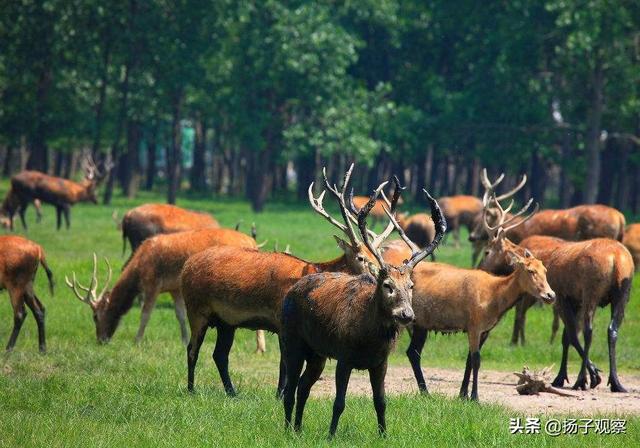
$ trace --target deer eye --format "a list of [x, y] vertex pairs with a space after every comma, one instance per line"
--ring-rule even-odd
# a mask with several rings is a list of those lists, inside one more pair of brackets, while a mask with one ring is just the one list
[[383, 287], [386, 288], [389, 293], [391, 293], [393, 292], [393, 288], [391, 284], [389, 282], [385, 282], [384, 284], [383, 282]]

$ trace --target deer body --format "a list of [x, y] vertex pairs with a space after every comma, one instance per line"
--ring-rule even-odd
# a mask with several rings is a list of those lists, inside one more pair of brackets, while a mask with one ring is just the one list
[[435, 225], [429, 215], [425, 213], [419, 213], [417, 214], [404, 216], [402, 215], [399, 216], [398, 222], [403, 229], [406, 235], [419, 247], [426, 247], [434, 239], [436, 232]]
[[478, 385], [477, 376], [480, 363], [480, 350], [489, 333], [497, 324], [505, 313], [512, 308], [523, 294], [529, 293], [548, 302], [553, 302], [555, 295], [546, 280], [544, 267], [541, 262], [530, 256], [514, 257], [513, 263], [518, 267], [507, 277], [499, 277], [477, 270], [459, 268], [441, 263], [433, 263], [423, 264], [414, 270], [413, 279], [415, 284], [413, 296], [413, 308], [416, 316], [410, 344], [407, 353], [421, 391], [426, 392], [427, 388], [420, 366], [420, 358], [428, 330], [445, 333], [462, 331], [468, 333], [469, 349], [466, 368], [460, 394], [463, 399], [467, 397], [471, 369], [473, 369], [474, 377], [471, 399], [478, 400]]
[[[612, 316], [608, 331], [610, 372], [609, 382], [612, 392], [625, 391], [618, 378], [616, 360], [616, 346], [618, 330], [624, 316], [624, 311], [628, 302], [634, 270], [633, 260], [627, 249], [620, 242], [602, 238], [579, 242], [568, 242], [558, 238], [542, 236], [531, 236], [520, 243], [521, 248], [505, 243], [501, 245], [491, 246], [487, 258], [483, 263], [484, 268], [492, 271], [505, 270], [502, 254], [507, 247], [511, 250], [529, 250], [544, 263], [548, 270], [548, 280], [557, 295], [556, 309], [564, 324], [562, 343], [564, 348], [560, 371], [553, 383], [555, 387], [561, 387], [567, 380], [567, 358], [569, 345], [573, 346], [582, 358], [582, 363], [579, 375], [573, 387], [585, 389], [587, 385], [586, 373], [589, 373], [591, 388], [596, 387], [601, 381], [596, 368], [589, 358], [593, 320], [596, 308], [611, 305]], [[580, 329], [584, 337], [584, 349], [578, 339]]]
[[102, 296], [90, 303], [94, 311], [97, 337], [100, 342], [108, 342], [115, 332], [121, 317], [129, 311], [136, 297], [141, 293], [144, 298], [139, 329], [136, 338], [136, 342], [141, 341], [147, 324], [159, 294], [166, 292], [170, 293], [175, 303], [176, 316], [180, 324], [182, 339], [186, 346], [188, 340], [185, 305], [180, 290], [180, 277], [184, 264], [190, 256], [215, 246], [224, 246], [228, 245], [246, 248], [255, 254], [256, 243], [252, 238], [242, 233], [229, 229], [207, 229], [203, 230], [184, 232], [178, 234], [160, 235], [146, 240], [134, 254], [111, 291], [105, 291]]
[[459, 232], [461, 227], [466, 226], [470, 233], [473, 227], [474, 218], [482, 212], [483, 206], [482, 201], [478, 198], [474, 196], [462, 195], [443, 197], [439, 199], [439, 204], [441, 208], [448, 225], [448, 231], [452, 232], [454, 237], [456, 247], [459, 247]]
[[640, 269], [640, 224], [631, 224], [626, 228], [623, 240], [623, 243], [627, 248], [632, 255], [635, 267], [636, 270]]
[[146, 204], [130, 210], [123, 216], [122, 227], [123, 245], [128, 238], [133, 253], [147, 238], [160, 234], [165, 234], [209, 228], [220, 228], [218, 222], [211, 216], [205, 213], [194, 212], [175, 206], [167, 204]]
[[53, 275], [46, 262], [44, 251], [40, 246], [33, 242], [24, 238], [16, 236], [0, 236], [0, 290], [7, 289], [14, 313], [14, 327], [5, 350], [9, 351], [13, 349], [26, 315], [25, 304], [31, 309], [38, 327], [39, 348], [41, 352], [46, 352], [45, 327], [45, 309], [33, 290], [33, 283], [39, 264], [45, 269], [48, 278], [51, 295], [53, 292]]

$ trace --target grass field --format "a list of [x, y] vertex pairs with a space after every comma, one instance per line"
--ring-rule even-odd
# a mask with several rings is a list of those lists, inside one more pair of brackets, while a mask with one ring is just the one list
[[[38, 355], [36, 325], [30, 314], [13, 353], [4, 356], [0, 365], [0, 446], [239, 446], [410, 446], [427, 445], [504, 446], [576, 446], [613, 444], [640, 445], [640, 418], [629, 418], [626, 435], [582, 436], [509, 435], [509, 418], [519, 414], [496, 406], [464, 402], [437, 396], [398, 395], [388, 397], [388, 437], [381, 440], [377, 435], [372, 401], [366, 397], [349, 397], [335, 440], [326, 441], [332, 403], [331, 398], [312, 398], [306, 408], [304, 431], [297, 436], [283, 431], [283, 410], [274, 396], [278, 352], [274, 335], [268, 337], [268, 351], [264, 356], [254, 355], [254, 335], [248, 331], [238, 331], [231, 358], [231, 372], [240, 393], [234, 400], [225, 396], [210, 355], [216, 331], [210, 331], [203, 347], [196, 375], [196, 394], [186, 392], [186, 357], [169, 297], [164, 295], [152, 316], [142, 345], [132, 343], [139, 319], [139, 307], [126, 314], [110, 344], [98, 346], [89, 308], [81, 303], [64, 287], [64, 275], [76, 270], [80, 280], [89, 278], [92, 251], [111, 260], [116, 274], [123, 263], [121, 238], [110, 217], [115, 207], [120, 213], [143, 202], [162, 201], [162, 196], [144, 193], [135, 202], [116, 198], [112, 207], [77, 205], [72, 209], [72, 230], [55, 231], [55, 211], [46, 205], [44, 222], [36, 224], [31, 209], [29, 237], [43, 246], [57, 281], [56, 295], [49, 297], [43, 272], [38, 273], [36, 290], [47, 308], [47, 355]], [[331, 236], [334, 230], [305, 205], [269, 204], [263, 214], [253, 215], [247, 203], [222, 199], [180, 199], [180, 206], [212, 212], [224, 226], [232, 226], [242, 218], [245, 232], [253, 220], [258, 224], [259, 240], [269, 239], [268, 248], [277, 240], [282, 248], [289, 242], [294, 255], [320, 261], [339, 254]], [[528, 315], [527, 329], [528, 343], [525, 348], [509, 346], [513, 311], [495, 329], [482, 352], [482, 369], [520, 370], [524, 364], [537, 368], [560, 362], [560, 344], [548, 345], [552, 315], [549, 308], [535, 308]], [[640, 292], [635, 289], [620, 332], [618, 356], [622, 382], [626, 373], [640, 371]], [[423, 367], [459, 367], [461, 376], [467, 349], [466, 335], [430, 337], [425, 348]], [[610, 311], [604, 309], [597, 314], [591, 355], [596, 364], [607, 368], [606, 331]], [[470, 249], [466, 244], [457, 252], [450, 244], [437, 251], [440, 260], [463, 266], [469, 265]], [[12, 310], [4, 291], [0, 303], [0, 343], [6, 344], [12, 326]], [[393, 365], [408, 365], [404, 353], [408, 341], [405, 335], [390, 360]], [[577, 354], [570, 353], [570, 377], [574, 379], [578, 364]], [[8, 185], [1, 183], [0, 196], [4, 196]], [[324, 375], [330, 375], [335, 363], [331, 363]]]

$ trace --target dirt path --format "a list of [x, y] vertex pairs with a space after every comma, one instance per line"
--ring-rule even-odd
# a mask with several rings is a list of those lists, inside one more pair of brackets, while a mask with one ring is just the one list
[[[479, 393], [481, 401], [496, 403], [530, 415], [537, 414], [565, 413], [574, 416], [591, 415], [604, 413], [611, 414], [627, 414], [640, 415], [640, 375], [621, 375], [621, 381], [629, 392], [612, 394], [605, 384], [607, 378], [606, 372], [602, 373], [604, 382], [596, 388], [585, 391], [574, 391], [568, 388], [563, 391], [576, 395], [576, 398], [559, 396], [545, 393], [538, 396], [519, 396], [515, 388], [517, 377], [511, 373], [499, 371], [479, 370]], [[463, 370], [430, 368], [426, 373], [426, 379], [430, 392], [452, 397], [457, 397], [463, 374]], [[394, 367], [389, 368], [386, 380], [386, 394], [417, 393], [417, 386], [410, 367]], [[371, 391], [367, 372], [354, 372], [349, 383], [349, 394], [370, 395]], [[324, 375], [314, 387], [312, 393], [316, 395], [334, 395], [335, 388], [333, 375]], [[571, 381], [575, 380], [575, 376], [570, 376]]]

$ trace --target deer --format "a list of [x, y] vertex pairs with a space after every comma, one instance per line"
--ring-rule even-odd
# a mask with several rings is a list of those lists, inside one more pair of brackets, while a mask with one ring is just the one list
[[[280, 318], [283, 298], [290, 287], [303, 276], [320, 272], [346, 272], [358, 274], [363, 272], [372, 256], [355, 232], [346, 194], [353, 168], [353, 163], [344, 176], [341, 190], [335, 185], [330, 184], [323, 169], [325, 190], [316, 198], [313, 193], [314, 182], [308, 187], [308, 198], [313, 210], [348, 237], [348, 242], [334, 235], [342, 254], [337, 258], [323, 262], [312, 262], [284, 253], [255, 252], [246, 249], [231, 247], [222, 247], [206, 250], [189, 258], [185, 264], [181, 277], [181, 285], [191, 332], [191, 336], [187, 349], [187, 387], [190, 392], [194, 390], [195, 369], [201, 346], [209, 327], [216, 327], [217, 337], [213, 357], [225, 391], [231, 397], [237, 393], [229, 374], [229, 355], [237, 328], [262, 329], [278, 334], [281, 328]], [[337, 200], [342, 218], [342, 222], [331, 216], [324, 208], [323, 202], [327, 190]], [[284, 363], [281, 358], [277, 394], [281, 398], [285, 380]], [[378, 245], [394, 230], [388, 226], [374, 243]], [[399, 191], [394, 196], [394, 209]]]
[[[357, 218], [360, 234], [366, 246], [375, 259], [367, 271], [359, 275], [343, 273], [317, 273], [303, 277], [289, 291], [284, 299], [282, 311], [282, 347], [287, 375], [283, 401], [285, 416], [285, 427], [290, 429], [294, 403], [296, 407], [294, 430], [300, 432], [304, 408], [311, 389], [322, 373], [327, 358], [336, 359], [336, 393], [329, 432], [330, 438], [335, 435], [339, 419], [345, 407], [345, 398], [350, 375], [353, 369], [368, 370], [373, 393], [373, 398], [380, 435], [386, 432], [384, 383], [389, 353], [394, 348], [400, 329], [414, 320], [412, 305], [412, 273], [417, 264], [437, 247], [446, 230], [446, 223], [436, 201], [424, 190], [430, 204], [436, 231], [435, 237], [424, 249], [420, 249], [406, 237], [405, 241], [412, 249], [412, 256], [397, 266], [385, 262], [378, 245], [370, 240], [366, 222], [367, 216], [376, 203], [376, 199], [386, 181], [374, 191], [368, 203], [358, 211]], [[384, 207], [391, 226], [404, 234], [390, 210]]]
[[[5, 229], [14, 230], [13, 223], [14, 217], [20, 206], [18, 199], [14, 193], [10, 190], [6, 196], [0, 208], [0, 226]], [[42, 219], [41, 202], [39, 199], [34, 199], [33, 204], [36, 211], [36, 222], [40, 223]]]
[[460, 238], [459, 234], [461, 226], [466, 226], [469, 232], [471, 232], [474, 218], [482, 212], [482, 203], [480, 199], [474, 196], [464, 195], [453, 195], [439, 198], [438, 202], [447, 221], [448, 225], [448, 231], [453, 234], [455, 248], [460, 248]]
[[129, 311], [136, 297], [141, 293], [144, 297], [139, 328], [135, 338], [136, 343], [140, 343], [159, 294], [166, 292], [170, 293], [175, 304], [175, 314], [180, 326], [182, 341], [186, 347], [188, 340], [185, 305], [180, 290], [180, 274], [186, 260], [192, 255], [211, 247], [232, 246], [245, 249], [251, 253], [256, 253], [257, 247], [255, 240], [249, 236], [231, 229], [205, 229], [157, 236], [145, 240], [133, 255], [112, 289], [108, 289], [113, 272], [106, 257], [107, 279], [102, 290], [98, 294], [97, 255], [93, 254], [93, 271], [88, 288], [79, 283], [73, 271], [71, 279], [65, 275], [66, 284], [78, 299], [92, 308], [96, 331], [96, 336], [99, 343], [108, 343], [113, 336], [123, 315]]
[[[384, 210], [385, 204], [388, 208], [389, 202], [383, 192], [381, 192], [381, 198], [376, 200], [376, 202], [370, 213], [372, 225], [374, 225], [379, 222], [383, 222], [387, 219], [386, 214]], [[370, 198], [367, 196], [356, 196], [350, 195], [350, 200], [352, 204], [353, 208], [356, 212], [368, 203]], [[399, 197], [397, 205], [402, 205], [404, 202], [402, 198], [403, 197]]]
[[33, 286], [33, 284], [39, 265], [46, 271], [50, 293], [53, 297], [54, 289], [53, 274], [46, 261], [45, 253], [41, 246], [25, 238], [19, 236], [3, 235], [0, 239], [0, 290], [6, 289], [9, 295], [14, 314], [14, 326], [5, 350], [9, 352], [13, 350], [26, 316], [25, 305], [31, 310], [36, 321], [38, 330], [39, 350], [42, 354], [46, 352], [45, 322], [45, 308], [36, 295]]
[[[434, 239], [436, 231], [434, 222], [428, 214], [424, 213], [419, 213], [412, 215], [406, 213], [397, 215], [398, 223], [409, 239], [419, 247], [426, 247]], [[435, 253], [430, 254], [432, 261], [435, 261]]]
[[632, 256], [636, 270], [640, 269], [640, 224], [631, 224], [626, 227], [623, 239], [623, 243], [627, 249], [628, 249]]
[[[506, 254], [507, 262], [513, 271], [507, 276], [497, 276], [475, 269], [465, 269], [442, 263], [425, 263], [416, 268], [413, 272], [414, 289], [413, 294], [413, 307], [415, 314], [415, 320], [412, 325], [411, 341], [406, 353], [413, 370], [420, 392], [429, 393], [420, 364], [421, 354], [429, 331], [448, 333], [463, 331], [467, 333], [469, 347], [465, 370], [459, 396], [464, 399], [478, 400], [478, 374], [481, 360], [480, 352], [491, 331], [501, 319], [526, 293], [547, 303], [553, 303], [556, 296], [546, 279], [546, 269], [541, 261], [527, 251], [523, 253], [510, 252]], [[496, 238], [504, 237], [503, 227], [497, 226], [488, 228]], [[473, 385], [469, 396], [469, 385], [471, 373], [473, 371]], [[530, 207], [526, 205], [522, 212]]]
[[36, 199], [55, 206], [57, 217], [57, 230], [61, 228], [63, 214], [67, 229], [70, 228], [70, 207], [78, 202], [89, 202], [97, 204], [96, 190], [99, 184], [114, 166], [108, 157], [104, 164], [104, 170], [100, 171], [90, 156], [86, 156], [81, 163], [86, 177], [79, 183], [62, 178], [48, 175], [37, 171], [23, 171], [11, 177], [11, 189], [9, 193], [15, 197], [16, 208], [6, 211], [11, 220], [16, 211], [19, 213], [23, 227], [27, 229], [25, 214], [28, 205]]
[[160, 234], [167, 234], [187, 231], [221, 227], [215, 218], [209, 214], [187, 210], [173, 205], [150, 203], [139, 206], [128, 211], [124, 216], [119, 226], [122, 230], [123, 248], [123, 256], [126, 250], [126, 244], [128, 239], [132, 253], [148, 238]]
[[[630, 253], [620, 242], [606, 238], [599, 238], [577, 242], [567, 241], [554, 237], [533, 235], [516, 244], [506, 237], [494, 238], [489, 242], [480, 268], [493, 273], [508, 273], [511, 269], [506, 262], [506, 254], [512, 252], [521, 253], [527, 249], [548, 268], [547, 276], [548, 280], [557, 297], [555, 308], [564, 325], [562, 340], [563, 350], [560, 371], [552, 383], [554, 387], [561, 387], [568, 381], [567, 368], [567, 360], [569, 344], [574, 347], [582, 359], [581, 367], [573, 389], [586, 390], [588, 371], [590, 388], [594, 388], [602, 382], [598, 370], [589, 358], [589, 351], [591, 346], [594, 314], [597, 307], [611, 306], [611, 319], [608, 329], [609, 362], [610, 366], [608, 384], [612, 392], [626, 392], [617, 375], [616, 348], [618, 333], [630, 295], [631, 284], [634, 272], [634, 264]], [[584, 337], [584, 347], [579, 343], [578, 334], [581, 329]]]

